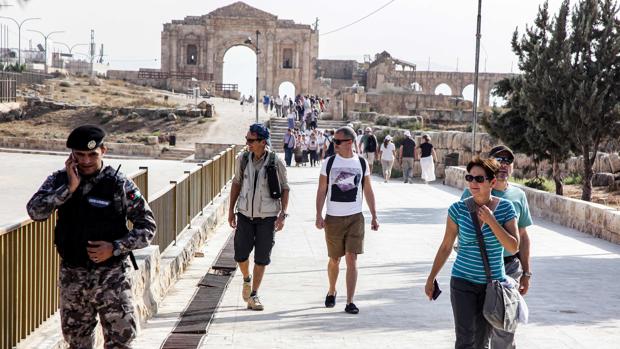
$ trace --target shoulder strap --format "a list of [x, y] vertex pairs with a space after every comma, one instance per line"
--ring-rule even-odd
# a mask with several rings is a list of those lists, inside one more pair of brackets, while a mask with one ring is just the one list
[[366, 162], [364, 158], [362, 156], [358, 155], [358, 159], [360, 163], [362, 170], [362, 176], [361, 181], [362, 193], [363, 195], [364, 183], [366, 168]]
[[276, 156], [277, 156], [275, 152], [274, 151], [270, 151], [269, 155], [268, 166], [273, 167], [277, 166], [276, 165]]
[[250, 152], [249, 151], [245, 151], [242, 156], [240, 167], [241, 173], [242, 176], [244, 173], [246, 168], [249, 161], [250, 156]]
[[329, 177], [331, 169], [333, 165], [335, 159], [335, 155], [333, 155], [328, 158], [326, 166], [326, 175], [329, 182]]
[[480, 250], [481, 256], [485, 271], [487, 280], [487, 284], [492, 281], [491, 274], [492, 276], [485, 244], [484, 239], [479, 222], [477, 212], [478, 208], [472, 196], [464, 200], [468, 208], [469, 213], [473, 224], [475, 228]]

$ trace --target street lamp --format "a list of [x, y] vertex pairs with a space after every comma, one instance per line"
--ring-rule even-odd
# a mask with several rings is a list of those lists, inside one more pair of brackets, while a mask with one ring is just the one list
[[46, 74], [48, 73], [47, 52], [47, 41], [50, 36], [54, 34], [63, 33], [65, 32], [63, 31], [53, 31], [47, 34], [47, 35], [42, 32], [35, 30], [29, 30], [27, 31], [35, 32], [41, 34], [44, 38], [45, 61], [45, 65], [44, 69]]
[[67, 48], [70, 55], [74, 54], [72, 52], [72, 51], [75, 47], [80, 46], [89, 46], [89, 44], [75, 44], [71, 46], [68, 45], [68, 44], [60, 42], [53, 42], [56, 44], [62, 45], [66, 47]]
[[32, 20], [37, 20], [42, 19], [37, 17], [27, 18], [19, 22], [13, 18], [12, 17], [0, 16], [0, 18], [9, 19], [13, 21], [17, 24], [18, 28], [18, 65], [21, 65], [21, 28], [23, 24], [27, 21]]
[[478, 0], [477, 28], [476, 37], [475, 67], [474, 80], [473, 112], [472, 144], [472, 159], [475, 155], [475, 152], [477, 120], [478, 89], [479, 62], [480, 50], [481, 26], [481, 6], [482, 0]]
[[254, 47], [256, 52], [256, 97], [256, 123], [260, 122], [259, 121], [259, 55], [261, 52], [259, 48], [259, 37], [260, 31], [256, 29], [256, 40], [255, 45], [252, 41], [252, 39], [253, 38], [249, 37], [243, 42], [247, 45]]

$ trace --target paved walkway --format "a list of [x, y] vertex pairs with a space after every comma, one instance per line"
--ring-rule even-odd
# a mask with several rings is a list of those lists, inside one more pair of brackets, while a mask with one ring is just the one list
[[[314, 228], [314, 203], [318, 169], [294, 168], [289, 171], [292, 188], [290, 215], [285, 231], [278, 233], [272, 257], [260, 294], [266, 308], [262, 313], [247, 310], [241, 298], [241, 275], [237, 272], [224, 296], [201, 348], [453, 348], [454, 334], [449, 295], [449, 276], [452, 259], [443, 269], [439, 282], [444, 292], [436, 302], [428, 302], [423, 293], [423, 287], [435, 253], [442, 238], [448, 205], [458, 199], [459, 191], [440, 185], [382, 183], [375, 177], [373, 183], [377, 198], [380, 230], [372, 233], [367, 226], [365, 253], [359, 257], [360, 272], [356, 302], [361, 314], [349, 315], [343, 312], [345, 297], [344, 268], [339, 279], [337, 305], [332, 309], [324, 309], [323, 302], [327, 287], [326, 266], [327, 259], [323, 233]], [[556, 225], [537, 220], [537, 225], [531, 228], [533, 277], [531, 290], [526, 299], [530, 308], [530, 324], [518, 328], [517, 340], [520, 348], [620, 348], [620, 280], [619, 276], [620, 246]], [[207, 270], [216, 248], [224, 242], [231, 229], [223, 226], [205, 249], [208, 255], [195, 261], [164, 302], [159, 315], [144, 328], [136, 344], [136, 348], [151, 348], [159, 346], [173, 327], [179, 314], [193, 293], [196, 283]]]

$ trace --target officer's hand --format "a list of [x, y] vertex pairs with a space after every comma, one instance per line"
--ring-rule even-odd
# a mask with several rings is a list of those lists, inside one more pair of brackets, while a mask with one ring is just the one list
[[77, 162], [71, 153], [69, 157], [65, 162], [66, 170], [68, 176], [69, 182], [68, 184], [69, 190], [72, 194], [76, 190], [80, 183], [80, 178], [77, 167]]
[[319, 229], [323, 229], [325, 226], [325, 222], [322, 216], [321, 215], [317, 215], [316, 219], [315, 224], [318, 230]]
[[113, 244], [109, 242], [105, 241], [88, 241], [89, 247], [87, 247], [87, 251], [90, 259], [96, 263], [100, 263], [105, 261], [113, 256]]
[[235, 212], [229, 211], [228, 220], [228, 222], [231, 228], [236, 229], [237, 226], [236, 221], [236, 217], [234, 213]]

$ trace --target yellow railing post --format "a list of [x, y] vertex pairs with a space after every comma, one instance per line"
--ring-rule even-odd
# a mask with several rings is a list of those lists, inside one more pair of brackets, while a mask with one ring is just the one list
[[141, 170], [143, 170], [146, 172], [145, 175], [144, 188], [140, 191], [143, 191], [142, 194], [146, 201], [148, 202], [149, 188], [148, 183], [149, 185], [148, 176], [148, 167], [146, 166], [142, 166], [138, 168]]
[[178, 221], [177, 210], [177, 181], [169, 181], [171, 182], [169, 183], [174, 185], [173, 189], [173, 199], [174, 225], [173, 223], [174, 231], [174, 246], [176, 246], [177, 240], [177, 232], [178, 228], [177, 225]]

